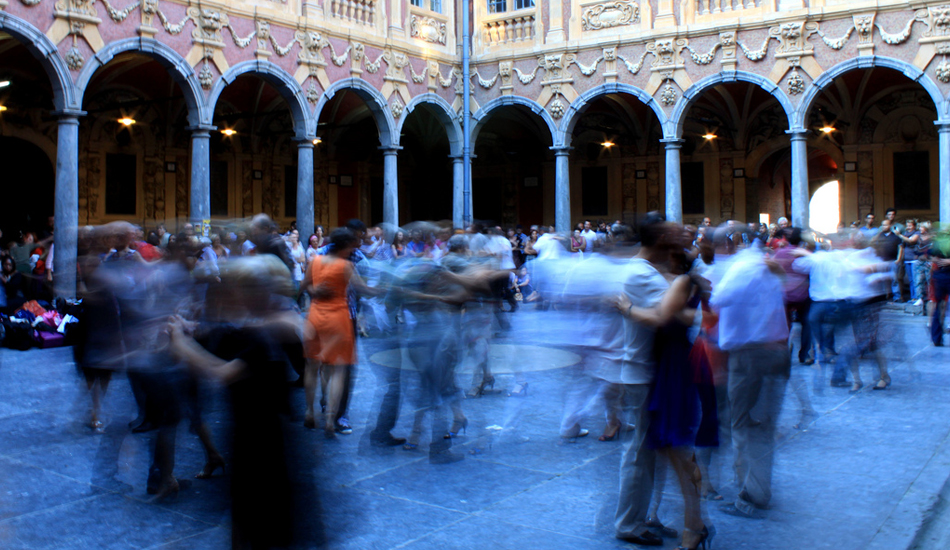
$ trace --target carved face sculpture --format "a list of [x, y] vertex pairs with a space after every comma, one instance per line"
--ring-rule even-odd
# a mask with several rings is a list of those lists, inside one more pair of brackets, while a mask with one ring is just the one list
[[559, 78], [561, 74], [561, 55], [549, 55], [544, 57], [544, 67], [550, 74], [551, 78]]
[[950, 25], [950, 6], [937, 6], [930, 9], [933, 19], [934, 24], [938, 29], [941, 34], [946, 34]]
[[256, 20], [257, 35], [259, 39], [266, 40], [269, 36], [269, 32], [270, 30], [269, 26], [269, 22], [261, 20]]
[[142, 4], [142, 8], [143, 13], [148, 14], [154, 14], [158, 7], [158, 0], [144, 0]]
[[221, 15], [217, 12], [210, 10], [202, 10], [201, 13], [200, 23], [202, 28], [206, 31], [215, 32], [221, 29]]
[[308, 50], [312, 53], [316, 53], [319, 47], [322, 37], [319, 33], [313, 32], [308, 32], [306, 35], [306, 46]]
[[785, 38], [791, 40], [795, 40], [801, 36], [801, 32], [800, 25], [796, 23], [786, 23], [781, 26], [781, 35]]
[[734, 46], [735, 42], [735, 35], [731, 31], [727, 33], [721, 33], [720, 36], [721, 44], [726, 47]]
[[504, 78], [510, 78], [512, 71], [512, 62], [501, 62], [499, 65], [499, 71], [500, 75]]
[[854, 19], [854, 24], [856, 29], [861, 36], [868, 36], [872, 29], [872, 16], [862, 16]]

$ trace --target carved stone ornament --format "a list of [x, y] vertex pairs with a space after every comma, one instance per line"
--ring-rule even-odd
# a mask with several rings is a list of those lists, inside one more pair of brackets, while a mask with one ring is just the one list
[[930, 27], [929, 31], [925, 32], [923, 36], [932, 36], [936, 37], [943, 36], [950, 36], [950, 5], [942, 5], [927, 8], [929, 13], [924, 21]]
[[605, 61], [609, 62], [616, 61], [617, 57], [616, 48], [613, 47], [609, 48], [603, 48], [603, 57]]
[[791, 95], [798, 95], [804, 92], [805, 88], [805, 82], [803, 78], [799, 72], [796, 69], [791, 75], [788, 80], [787, 86], [788, 88], [788, 93]]
[[513, 63], [510, 61], [503, 61], [499, 63], [499, 74], [501, 77], [502, 82], [502, 86], [512, 86], [512, 69]]
[[638, 4], [629, 1], [619, 0], [619, 1], [599, 3], [589, 7], [584, 10], [581, 18], [583, 31], [597, 30], [636, 23], [640, 23], [640, 12]]
[[77, 71], [83, 68], [84, 62], [83, 56], [77, 47], [74, 46], [68, 50], [65, 56], [66, 65], [72, 70]]
[[677, 98], [677, 93], [675, 88], [670, 84], [666, 84], [663, 88], [661, 95], [661, 101], [664, 105], [668, 106], [672, 106], [676, 102]]
[[404, 111], [404, 107], [400, 101], [396, 98], [391, 105], [391, 111], [394, 119], [399, 119], [402, 115]]
[[432, 43], [446, 44], [446, 39], [447, 31], [446, 24], [431, 17], [419, 17], [413, 14], [410, 19], [410, 34], [413, 38], [417, 38]]
[[207, 64], [205, 64], [202, 69], [199, 73], [198, 78], [199, 82], [203, 89], [210, 90], [213, 84], [214, 76], [212, 72]]
[[316, 104], [320, 96], [319, 92], [312, 82], [311, 82], [306, 95], [308, 101], [313, 104]]
[[565, 106], [560, 98], [555, 98], [551, 103], [549, 107], [549, 111], [554, 119], [558, 120], [564, 116], [565, 112]]
[[864, 44], [873, 42], [873, 31], [875, 14], [871, 14], [859, 15], [853, 15], [853, 23], [858, 35], [860, 43]]
[[945, 58], [942, 62], [935, 67], [935, 75], [938, 81], [945, 84], [950, 83], [950, 64]]
[[227, 15], [210, 9], [202, 9], [191, 7], [187, 12], [194, 22], [196, 26], [192, 33], [192, 38], [199, 42], [210, 42], [223, 45], [223, 39], [221, 33], [221, 29], [229, 25], [229, 20]]
[[295, 36], [301, 47], [298, 57], [299, 63], [310, 63], [322, 66], [326, 65], [326, 60], [321, 50], [328, 46], [328, 40], [317, 32], [310, 32], [296, 31]]

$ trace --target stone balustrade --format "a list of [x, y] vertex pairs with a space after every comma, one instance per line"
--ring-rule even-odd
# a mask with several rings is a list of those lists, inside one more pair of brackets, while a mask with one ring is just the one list
[[348, 21], [360, 25], [372, 26], [375, 24], [376, 6], [374, 0], [329, 0], [330, 4], [330, 14], [332, 18]]
[[504, 45], [513, 46], [528, 44], [533, 44], [538, 35], [536, 16], [536, 8], [509, 12], [482, 21], [482, 40], [483, 46], [488, 47]]

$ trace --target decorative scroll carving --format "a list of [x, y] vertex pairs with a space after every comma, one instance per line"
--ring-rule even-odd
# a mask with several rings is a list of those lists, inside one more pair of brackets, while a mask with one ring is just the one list
[[521, 82], [521, 83], [526, 85], [532, 82], [536, 76], [540, 65], [534, 69], [531, 73], [523, 73], [519, 68], [515, 67], [514, 70], [517, 74], [518, 78]]
[[495, 83], [498, 78], [499, 74], [497, 74], [489, 80], [485, 80], [479, 73], [477, 69], [474, 72], [474, 73], [478, 80], [479, 85], [484, 88], [487, 89], [491, 88]]
[[348, 57], [348, 55], [352, 47], [348, 44], [346, 48], [341, 55], [336, 54], [335, 48], [331, 42], [327, 41], [327, 45], [331, 51], [331, 60], [335, 66], [340, 67], [344, 65]]
[[745, 45], [740, 42], [737, 42], [746, 57], [752, 61], [758, 61], [764, 58], [767, 53], [769, 44], [773, 36], [770, 35], [765, 38], [761, 47], [756, 50], [749, 50]]
[[604, 60], [604, 56], [600, 56], [594, 61], [592, 65], [588, 66], [584, 66], [581, 62], [574, 58], [571, 62], [577, 65], [581, 72], [585, 76], [590, 76], [595, 73], [600, 62]]
[[627, 69], [631, 74], [635, 75], [639, 72], [643, 65], [646, 55], [650, 52], [644, 51], [637, 62], [633, 63], [624, 56], [620, 54], [616, 54], [616, 57], [622, 61]]
[[704, 54], [698, 54], [693, 48], [688, 45], [684, 48], [689, 51], [690, 56], [694, 62], [700, 65], [706, 65], [712, 62], [715, 58], [716, 50], [723, 44], [717, 43], [713, 45], [710, 51]]
[[415, 73], [414, 68], [410, 62], [408, 65], [410, 72], [411, 80], [415, 83], [422, 83], [425, 79], [428, 73], [429, 69], [428, 65], [423, 68], [421, 73]]
[[281, 46], [273, 35], [269, 35], [269, 40], [274, 49], [278, 56], [283, 57], [289, 54], [289, 53], [293, 47], [297, 42], [297, 38], [295, 37], [285, 46]]
[[417, 38], [432, 43], [446, 44], [447, 29], [446, 24], [431, 17], [419, 17], [413, 14], [410, 18], [410, 37]]
[[[880, 24], [875, 24], [880, 32], [882, 40], [887, 44], [892, 45], [897, 45], [902, 43], [910, 37], [912, 27], [914, 22], [918, 20], [916, 17], [908, 21], [903, 30], [893, 34], [886, 32]], [[926, 13], [926, 10], [920, 10], [917, 15], [919, 17], [921, 12]]]
[[835, 50], [839, 50], [844, 47], [855, 28], [853, 26], [848, 29], [844, 35], [835, 39], [831, 39], [821, 31], [818, 29], [817, 33], [825, 44], [829, 47]]
[[259, 31], [256, 29], [250, 34], [245, 38], [240, 37], [234, 29], [229, 25], [226, 26], [230, 34], [235, 45], [242, 49], [247, 47], [250, 44], [251, 40], [257, 36]]
[[138, 2], [134, 3], [121, 10], [116, 9], [108, 0], [101, 0], [105, 7], [108, 14], [113, 21], [118, 22], [124, 21], [130, 14], [142, 5]]
[[620, 0], [616, 1], [600, 3], [585, 9], [581, 16], [582, 29], [586, 31], [597, 30], [636, 23], [640, 23], [640, 14], [639, 5], [633, 2]]

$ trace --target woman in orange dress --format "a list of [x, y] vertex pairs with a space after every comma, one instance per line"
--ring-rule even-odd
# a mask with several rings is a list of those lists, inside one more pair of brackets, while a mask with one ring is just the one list
[[322, 375], [326, 383], [327, 407], [325, 418], [325, 434], [331, 438], [342, 429], [337, 426], [335, 418], [340, 402], [348, 369], [356, 362], [355, 332], [347, 301], [347, 290], [349, 285], [365, 291], [373, 291], [364, 285], [348, 259], [359, 242], [355, 234], [346, 228], [340, 228], [331, 233], [329, 252], [324, 256], [315, 256], [308, 268], [304, 279], [305, 289], [312, 297], [304, 337], [305, 353], [308, 360], [304, 379], [307, 406], [304, 425], [311, 428], [315, 426], [313, 410], [318, 376]]

